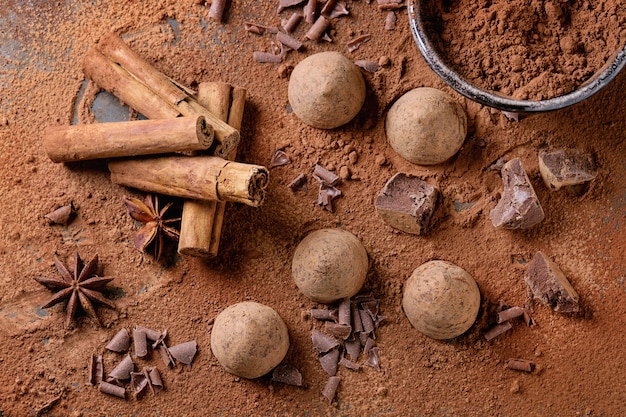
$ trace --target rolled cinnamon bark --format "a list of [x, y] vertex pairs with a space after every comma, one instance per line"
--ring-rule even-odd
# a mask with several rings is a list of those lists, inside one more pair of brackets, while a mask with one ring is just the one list
[[43, 144], [47, 154], [53, 162], [68, 162], [95, 159], [157, 154], [208, 149], [213, 142], [214, 131], [212, 126], [207, 124], [203, 116], [196, 117], [183, 117], [171, 119], [88, 124], [71, 126], [53, 126], [46, 129], [43, 139]]
[[262, 166], [235, 162], [212, 156], [196, 156], [192, 157], [177, 156], [112, 161], [108, 163], [112, 182], [145, 191], [191, 199], [227, 201], [240, 202], [255, 207], [260, 206], [264, 200], [269, 174], [267, 169]]

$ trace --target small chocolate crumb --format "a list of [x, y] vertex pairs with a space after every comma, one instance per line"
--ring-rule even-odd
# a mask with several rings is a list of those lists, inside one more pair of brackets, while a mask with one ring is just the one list
[[164, 333], [166, 334], [167, 333], [166, 329], [164, 332], [159, 332], [155, 330], [147, 328], [141, 326], [137, 326], [133, 329], [136, 331], [141, 331], [145, 332], [147, 339], [153, 342], [155, 342], [161, 338]]
[[334, 208], [332, 202], [336, 198], [342, 195], [340, 190], [333, 186], [328, 186], [320, 183], [320, 189], [318, 193], [318, 199], [317, 204], [321, 206], [328, 211], [333, 212]]
[[331, 19], [349, 15], [349, 12], [347, 8], [346, 3], [342, 1], [328, 0], [322, 9], [321, 14], [329, 19]]
[[359, 340], [355, 339], [351, 340], [349, 339], [345, 341], [344, 345], [346, 352], [350, 358], [350, 359], [354, 361], [358, 360], [361, 350], [361, 344]]
[[285, 9], [292, 6], [299, 5], [299, 4], [304, 2], [306, 0], [279, 0], [278, 11], [278, 13], [282, 12]]
[[363, 331], [368, 334], [371, 335], [374, 339], [374, 332], [375, 328], [374, 324], [373, 319], [368, 311], [362, 310], [359, 309], [359, 313], [363, 327]]
[[299, 12], [295, 12], [287, 19], [282, 19], [281, 21], [281, 25], [283, 28], [287, 33], [291, 33], [295, 30], [302, 18], [302, 14], [298, 13]]
[[307, 179], [305, 175], [301, 173], [293, 180], [288, 185], [291, 190], [295, 192], [298, 191], [302, 191], [306, 192], [308, 188], [307, 187]]
[[338, 347], [335, 347], [327, 353], [319, 358], [319, 361], [322, 367], [330, 376], [334, 376], [337, 372], [340, 354]]
[[541, 252], [538, 252], [530, 263], [524, 278], [536, 298], [548, 305], [555, 311], [563, 313], [568, 313], [577, 312], [579, 308], [578, 302], [579, 296], [558, 266]]
[[186, 342], [173, 346], [168, 349], [171, 356], [178, 361], [186, 365], [190, 365], [194, 358], [196, 354], [197, 350], [197, 344], [195, 340], [190, 341]]
[[377, 0], [379, 10], [391, 10], [400, 9], [406, 7], [407, 3], [405, 0]]
[[[323, 16], [319, 16], [318, 18], [305, 35], [306, 38], [313, 41], [318, 41], [323, 38], [327, 29], [330, 25], [330, 21]], [[306, 18], [306, 13], [305, 16]]]
[[324, 185], [334, 186], [340, 181], [340, 177], [322, 166], [318, 164], [316, 164], [313, 171], [313, 177], [319, 182]]
[[130, 344], [130, 336], [128, 330], [123, 327], [111, 340], [105, 347], [105, 349], [115, 352], [120, 353], [128, 351]]
[[487, 331], [483, 334], [486, 340], [489, 341], [499, 336], [509, 330], [512, 329], [512, 324], [508, 321], [501, 324], [498, 324], [493, 327]]
[[324, 388], [322, 393], [323, 395], [331, 404], [333, 400], [334, 400], [341, 378], [336, 376], [331, 376], [328, 380]]
[[224, 12], [226, 8], [226, 0], [212, 0], [209, 10], [208, 16], [213, 20], [218, 22], [222, 22]]
[[103, 393], [121, 398], [125, 398], [125, 388], [123, 387], [106, 382], [102, 381], [99, 385], [99, 391]]
[[285, 46], [292, 49], [297, 51], [297, 50], [301, 49], [302, 45], [302, 43], [298, 40], [287, 34], [279, 31], [276, 35], [276, 40]]
[[172, 367], [175, 365], [174, 360], [172, 356], [164, 342], [162, 342], [156, 348], [160, 354], [162, 360], [164, 364], [168, 367]]
[[289, 157], [284, 151], [278, 149], [277, 148], [272, 155], [269, 167], [272, 168], [286, 165], [290, 163], [291, 161]]
[[521, 359], [510, 359], [506, 361], [505, 367], [508, 369], [527, 372], [529, 373], [533, 372], [535, 368], [535, 364], [529, 360]]
[[367, 355], [368, 353], [369, 355], [370, 350], [376, 346], [376, 344], [374, 340], [372, 338], [368, 337], [367, 337], [364, 344], [363, 345], [363, 353]]
[[244, 22], [244, 29], [249, 32], [261, 35], [267, 32], [267, 33], [276, 34], [279, 32], [277, 27], [273, 26], [265, 26], [254, 23], [248, 22]]
[[339, 343], [334, 339], [322, 333], [315, 328], [312, 333], [312, 341], [314, 346], [319, 353], [325, 353], [339, 346]]
[[273, 370], [272, 375], [272, 381], [300, 387], [303, 385], [303, 380], [302, 375], [298, 369], [294, 366], [289, 364], [283, 364], [278, 366]]
[[254, 51], [253, 54], [253, 58], [256, 62], [261, 63], [281, 63], [283, 59], [282, 55], [279, 55], [268, 52]]

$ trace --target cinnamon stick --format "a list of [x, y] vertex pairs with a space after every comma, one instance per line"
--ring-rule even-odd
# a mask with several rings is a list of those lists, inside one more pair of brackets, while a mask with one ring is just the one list
[[99, 123], [70, 126], [53, 126], [46, 129], [43, 139], [43, 144], [47, 154], [53, 162], [68, 162], [85, 160], [155, 154], [208, 149], [213, 142], [213, 127], [207, 124], [203, 116], [158, 120], [145, 120], [125, 122]]
[[108, 163], [112, 182], [122, 185], [139, 189], [144, 191], [192, 199], [228, 201], [240, 202], [255, 207], [263, 203], [269, 174], [266, 168], [262, 166], [235, 162], [212, 156], [171, 156], [163, 157], [112, 161]]

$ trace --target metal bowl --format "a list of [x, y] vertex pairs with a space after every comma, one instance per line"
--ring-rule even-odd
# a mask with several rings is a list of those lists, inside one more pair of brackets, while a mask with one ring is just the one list
[[408, 10], [411, 29], [416, 43], [422, 55], [431, 69], [457, 92], [478, 103], [507, 112], [516, 113], [536, 113], [552, 111], [564, 108], [582, 101], [591, 96], [606, 86], [626, 65], [626, 46], [614, 54], [603, 67], [596, 72], [593, 76], [575, 90], [563, 95], [543, 100], [518, 100], [490, 91], [479, 88], [461, 77], [451, 68], [447, 66], [430, 40], [428, 35], [429, 19], [427, 8], [432, 2], [421, 0], [410, 0]]

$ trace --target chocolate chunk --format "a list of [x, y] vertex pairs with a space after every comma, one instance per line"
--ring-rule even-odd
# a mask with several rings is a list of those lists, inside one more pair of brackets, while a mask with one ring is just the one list
[[346, 3], [342, 1], [328, 0], [322, 9], [321, 12], [322, 15], [329, 19], [334, 19], [343, 16], [349, 15], [349, 12], [347, 8]]
[[135, 353], [136, 357], [143, 358], [148, 355], [147, 342], [147, 337], [145, 331], [134, 329], [133, 332], [133, 338]]
[[389, 11], [386, 16], [385, 20], [385, 24], [384, 26], [385, 30], [392, 31], [390, 30], [395, 30], [397, 21], [397, 18], [394, 12], [395, 11]]
[[130, 336], [128, 330], [123, 327], [111, 340], [105, 347], [107, 349], [114, 352], [121, 353], [125, 352], [129, 349], [130, 345]]
[[526, 272], [524, 279], [532, 291], [535, 297], [548, 305], [555, 311], [563, 313], [577, 312], [579, 309], [578, 301], [579, 297], [574, 289], [558, 266], [541, 252], [538, 252], [533, 259]]
[[323, 396], [331, 403], [334, 400], [341, 378], [336, 376], [331, 376], [328, 380], [322, 392]]
[[504, 366], [508, 369], [522, 371], [532, 373], [535, 368], [535, 364], [529, 360], [521, 359], [509, 359]]
[[347, 48], [349, 52], [353, 52], [357, 50], [364, 42], [368, 42], [371, 38], [371, 34], [364, 34], [352, 39], [346, 43]]
[[378, 213], [386, 223], [395, 228], [411, 234], [421, 235], [427, 231], [438, 201], [439, 192], [437, 188], [418, 178], [404, 173], [396, 173], [385, 185], [376, 199], [375, 206]]
[[318, 204], [328, 211], [333, 212], [334, 210], [332, 202], [334, 199], [342, 195], [341, 191], [335, 187], [322, 184], [320, 184], [320, 189], [318, 195]]
[[363, 351], [364, 354], [368, 355], [371, 349], [372, 349], [377, 346], [376, 345], [375, 341], [371, 338], [368, 337], [363, 345], [364, 346]]
[[336, 375], [337, 370], [340, 356], [340, 353], [338, 347], [332, 349], [326, 354], [320, 357], [319, 361], [322, 367], [328, 374], [332, 376]]
[[336, 338], [343, 340], [347, 339], [350, 335], [352, 330], [350, 325], [346, 325], [326, 321], [324, 325], [324, 329], [329, 333]]
[[197, 344], [195, 340], [185, 342], [171, 347], [168, 349], [171, 356], [178, 361], [186, 365], [190, 365], [194, 358], [197, 351]]
[[509, 330], [512, 329], [512, 324], [508, 321], [505, 322], [501, 324], [496, 325], [487, 331], [483, 334], [486, 340], [489, 341], [499, 336]]
[[312, 333], [312, 341], [314, 346], [319, 353], [325, 353], [339, 346], [339, 343], [334, 339], [326, 335], [315, 329], [314, 329]]
[[110, 372], [106, 382], [111, 382], [116, 381], [116, 382], [130, 379], [131, 373], [134, 369], [134, 364], [131, 359], [130, 355], [127, 354], [121, 362]]
[[544, 219], [544, 213], [536, 194], [525, 171], [519, 158], [515, 158], [504, 165], [501, 170], [504, 187], [501, 198], [495, 208], [490, 211], [490, 219], [495, 227], [501, 227], [509, 229], [529, 228], [538, 224]]
[[318, 320], [332, 321], [336, 322], [338, 319], [338, 310], [336, 309], [311, 309], [311, 317], [312, 317]]
[[106, 382], [101, 382], [99, 386], [99, 391], [103, 393], [121, 398], [125, 398], [125, 388], [123, 387]]
[[92, 385], [96, 385], [102, 381], [104, 376], [104, 371], [102, 359], [101, 355], [95, 356], [97, 355], [91, 355], [89, 364], [89, 368], [88, 383]]
[[585, 183], [595, 178], [595, 169], [590, 157], [574, 149], [565, 149], [548, 152], [542, 150], [539, 154], [539, 169], [542, 177], [546, 185], [551, 189], [556, 191], [565, 186], [577, 185]]
[[277, 366], [272, 373], [272, 381], [300, 387], [303, 385], [303, 380], [302, 375], [298, 369], [292, 365], [286, 364]]
[[284, 151], [280, 150], [276, 150], [272, 155], [269, 167], [272, 168], [286, 165], [290, 163], [291, 161], [289, 157]]

